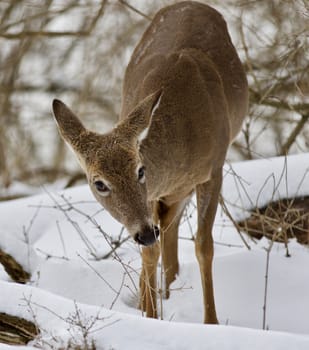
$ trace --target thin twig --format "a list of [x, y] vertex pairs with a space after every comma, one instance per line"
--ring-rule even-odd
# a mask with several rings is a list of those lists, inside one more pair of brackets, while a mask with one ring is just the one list
[[76, 255], [93, 271], [108, 287], [115, 293], [118, 294], [118, 291], [102, 276], [87, 260], [79, 254]]
[[223, 198], [221, 194], [219, 197], [219, 202], [224, 212], [227, 216], [232, 222], [238, 233], [241, 239], [248, 250], [251, 250], [251, 248], [249, 244], [247, 243], [242, 234], [238, 224], [234, 219], [231, 214], [225, 203]]
[[59, 221], [56, 221], [56, 223], [57, 227], [61, 242], [63, 248], [64, 256], [65, 257], [67, 257], [67, 253], [64, 240], [63, 237], [63, 236], [60, 225], [59, 226]]
[[131, 10], [140, 15], [149, 21], [152, 21], [152, 18], [146, 14], [136, 8], [127, 2], [128, 1], [122, 0], [118, 0], [120, 3], [127, 7]]
[[270, 256], [271, 250], [273, 246], [274, 241], [272, 240], [271, 240], [268, 248], [264, 248], [266, 249], [266, 260], [265, 275], [264, 294], [263, 314], [263, 322], [262, 329], [265, 330], [266, 328], [266, 320], [267, 304], [268, 286], [269, 272]]

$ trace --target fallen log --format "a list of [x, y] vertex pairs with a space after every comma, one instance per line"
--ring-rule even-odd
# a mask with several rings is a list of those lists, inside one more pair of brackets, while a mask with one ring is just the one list
[[8, 275], [12, 278], [12, 280], [18, 283], [22, 283], [23, 284], [30, 280], [30, 276], [31, 276], [29, 272], [25, 271], [25, 269], [9, 254], [0, 249], [0, 262], [3, 266]]
[[24, 345], [35, 338], [40, 332], [37, 326], [33, 323], [29, 321], [19, 317], [10, 315], [5, 313], [0, 313], [0, 343], [3, 343], [13, 345]]

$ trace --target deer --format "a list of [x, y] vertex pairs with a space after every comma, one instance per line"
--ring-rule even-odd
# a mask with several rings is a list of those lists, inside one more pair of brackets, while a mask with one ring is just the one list
[[228, 149], [240, 130], [248, 108], [248, 86], [245, 72], [229, 34], [225, 20], [217, 10], [204, 4], [192, 1], [185, 1], [163, 8], [156, 14], [137, 45], [126, 68], [124, 77], [119, 121], [112, 130], [103, 134], [88, 130], [79, 119], [64, 103], [57, 99], [53, 100], [53, 112], [61, 136], [73, 151], [86, 174], [91, 191], [98, 202], [117, 220], [126, 227], [129, 234], [141, 247], [142, 266], [140, 276], [140, 289], [139, 306], [148, 317], [157, 318], [157, 267], [160, 256], [163, 264], [165, 297], [169, 298], [171, 285], [179, 273], [178, 248], [178, 228], [187, 203], [195, 192], [197, 208], [197, 232], [195, 236], [195, 252], [199, 266], [203, 293], [204, 323], [217, 324], [218, 320], [215, 306], [212, 267], [214, 252], [212, 229], [216, 213], [221, 188], [223, 167]]

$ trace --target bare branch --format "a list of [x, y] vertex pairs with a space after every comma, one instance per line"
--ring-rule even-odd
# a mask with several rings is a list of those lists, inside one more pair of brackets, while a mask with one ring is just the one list
[[281, 100], [280, 99], [276, 97], [276, 100], [274, 97], [268, 96], [263, 97], [263, 95], [256, 91], [251, 88], [250, 91], [250, 99], [252, 103], [256, 103], [256, 104], [268, 106], [276, 108], [284, 109], [289, 111], [293, 111], [297, 112], [301, 114], [304, 112], [309, 112], [309, 103], [296, 103], [292, 104], [288, 102]]
[[118, 0], [120, 3], [127, 7], [131, 10], [140, 15], [149, 21], [153, 20], [152, 19], [151, 17], [145, 14], [127, 2], [128, 1], [122, 0]]
[[22, 39], [29, 37], [48, 37], [52, 38], [61, 37], [81, 37], [90, 35], [94, 29], [98, 21], [104, 12], [104, 10], [107, 0], [101, 1], [101, 5], [97, 14], [92, 21], [89, 26], [87, 30], [73, 31], [35, 31], [27, 30], [16, 33], [0, 33], [0, 37], [11, 40]]
[[306, 123], [308, 122], [309, 118], [309, 114], [305, 114], [307, 115], [302, 115], [301, 119], [299, 121], [296, 126], [293, 130], [285, 143], [283, 144], [281, 152], [281, 155], [284, 155], [288, 154], [290, 148], [296, 140], [296, 139], [299, 135], [303, 129]]

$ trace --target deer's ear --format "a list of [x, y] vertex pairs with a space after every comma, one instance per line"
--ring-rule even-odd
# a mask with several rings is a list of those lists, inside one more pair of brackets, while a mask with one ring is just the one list
[[57, 125], [61, 135], [66, 142], [73, 146], [77, 143], [79, 138], [82, 133], [86, 131], [84, 127], [81, 122], [74, 114], [64, 103], [59, 100], [55, 99], [53, 102], [53, 110]]
[[148, 96], [138, 104], [133, 111], [129, 114], [127, 118], [122, 121], [117, 127], [117, 129], [127, 135], [132, 139], [136, 140], [140, 143], [144, 139], [147, 137], [148, 131], [151, 124], [152, 118], [155, 112], [158, 108], [160, 103], [162, 94], [162, 90], [159, 90], [154, 93]]

